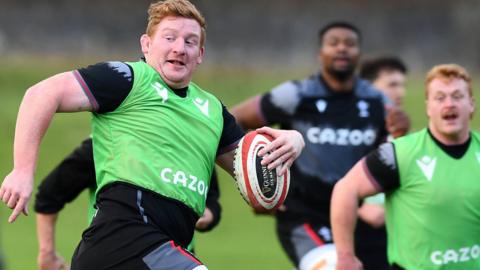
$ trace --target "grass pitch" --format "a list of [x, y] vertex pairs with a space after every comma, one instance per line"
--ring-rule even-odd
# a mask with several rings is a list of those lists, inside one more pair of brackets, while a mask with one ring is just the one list
[[[221, 223], [214, 231], [196, 235], [196, 250], [199, 257], [212, 269], [293, 269], [276, 240], [273, 218], [265, 216], [255, 216], [238, 193], [231, 178], [221, 171], [220, 178], [221, 200], [223, 211]], [[2, 158], [0, 164], [0, 175], [2, 179], [12, 169], [12, 149], [16, 115], [23, 94], [28, 87], [50, 75], [63, 71], [80, 67], [94, 62], [75, 61], [41, 60], [26, 64], [16, 60], [0, 66], [0, 87], [1, 91], [0, 106], [0, 154]], [[227, 106], [231, 106], [250, 96], [266, 91], [288, 79], [300, 79], [310, 74], [308, 70], [287, 71], [271, 70], [266, 71], [256, 70], [211, 69], [202, 66], [195, 77], [195, 82], [218, 96]], [[36, 184], [66, 155], [90, 134], [89, 113], [57, 114], [42, 143], [36, 177]], [[34, 211], [30, 202], [30, 217], [21, 216], [13, 225], [6, 222], [11, 211], [4, 206], [0, 206], [0, 241], [7, 264], [7, 269], [36, 269], [37, 248]], [[58, 252], [68, 261], [80, 239], [82, 230], [87, 226], [86, 216], [87, 196], [84, 192], [77, 200], [67, 206], [59, 217], [56, 239]], [[424, 107], [423, 87], [421, 80], [411, 80], [408, 86], [409, 90], [405, 103], [406, 110], [411, 115], [413, 131], [421, 128], [426, 122]], [[474, 119], [473, 128], [478, 127], [478, 120]]]

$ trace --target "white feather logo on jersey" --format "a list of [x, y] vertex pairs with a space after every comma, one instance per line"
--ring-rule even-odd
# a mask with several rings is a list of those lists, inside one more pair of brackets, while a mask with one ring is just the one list
[[162, 99], [162, 103], [165, 103], [168, 99], [168, 91], [163, 85], [158, 82], [154, 82], [156, 83], [152, 83], [151, 86], [155, 89], [158, 94]]
[[323, 238], [326, 241], [331, 241], [332, 239], [332, 237], [331, 232], [329, 228], [324, 226], [324, 227], [321, 228], [318, 232]]
[[359, 117], [365, 118], [369, 117], [369, 110], [368, 112], [369, 107], [369, 103], [363, 100], [361, 100], [357, 102], [357, 107], [359, 111]]
[[437, 158], [432, 158], [428, 156], [424, 155], [421, 159], [415, 161], [420, 168], [424, 174], [428, 181], [431, 181], [434, 171], [436, 164], [436, 162]]
[[325, 111], [327, 106], [327, 102], [325, 100], [321, 99], [319, 99], [318, 101], [317, 99], [316, 106], [317, 108], [320, 113], [326, 112]]

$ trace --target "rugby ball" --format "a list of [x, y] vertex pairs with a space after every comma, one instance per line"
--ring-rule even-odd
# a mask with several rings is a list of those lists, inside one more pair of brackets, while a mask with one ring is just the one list
[[262, 212], [274, 210], [282, 205], [287, 195], [290, 182], [290, 173], [288, 169], [284, 174], [279, 176], [278, 169], [268, 170], [267, 166], [261, 165], [262, 157], [258, 156], [258, 152], [266, 146], [269, 142], [274, 141], [272, 137], [266, 134], [260, 134], [255, 131], [250, 131], [240, 141], [236, 149], [234, 163], [234, 171], [237, 188], [246, 202], [257, 211]]

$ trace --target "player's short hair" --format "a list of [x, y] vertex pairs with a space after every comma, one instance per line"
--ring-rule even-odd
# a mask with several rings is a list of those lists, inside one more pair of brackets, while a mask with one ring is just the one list
[[326, 32], [333, 28], [342, 28], [350, 30], [354, 32], [358, 37], [359, 42], [360, 42], [362, 37], [361, 32], [356, 26], [349, 22], [343, 21], [333, 21], [322, 27], [318, 32], [318, 41], [320, 46], [322, 45], [324, 36]]
[[201, 35], [200, 44], [202, 48], [205, 42], [206, 36], [206, 22], [204, 17], [199, 11], [192, 3], [187, 0], [166, 0], [164, 1], [159, 1], [150, 5], [148, 11], [148, 22], [146, 30], [147, 35], [151, 36], [155, 33], [156, 27], [165, 17], [170, 16], [184, 17], [185, 18], [193, 19], [198, 22], [201, 28]]
[[427, 74], [425, 82], [425, 94], [428, 98], [428, 86], [431, 81], [437, 78], [443, 79], [449, 81], [456, 79], [464, 80], [467, 84], [469, 96], [473, 98], [472, 85], [472, 80], [467, 70], [463, 67], [457, 64], [444, 64], [438, 65], [433, 67]]
[[404, 74], [407, 74], [407, 68], [403, 61], [396, 57], [384, 56], [386, 57], [379, 57], [368, 59], [362, 62], [360, 69], [360, 77], [372, 82], [376, 80], [382, 71], [398, 71]]

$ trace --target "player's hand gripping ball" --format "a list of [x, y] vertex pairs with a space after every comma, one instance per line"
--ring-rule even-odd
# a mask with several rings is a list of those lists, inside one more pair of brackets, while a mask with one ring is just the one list
[[266, 212], [274, 210], [282, 205], [287, 195], [290, 182], [290, 171], [288, 170], [282, 175], [277, 174], [278, 169], [269, 170], [266, 165], [261, 165], [262, 157], [258, 156], [258, 152], [274, 139], [270, 136], [265, 134], [260, 134], [255, 131], [251, 131], [244, 136], [239, 143], [236, 150], [234, 164], [236, 184], [244, 200], [257, 211], [262, 212]]

